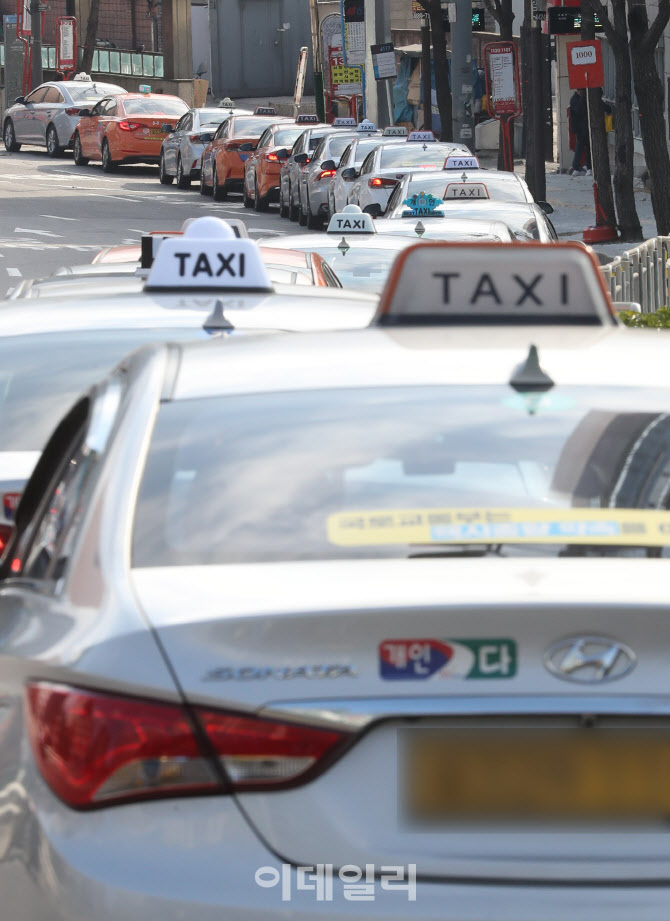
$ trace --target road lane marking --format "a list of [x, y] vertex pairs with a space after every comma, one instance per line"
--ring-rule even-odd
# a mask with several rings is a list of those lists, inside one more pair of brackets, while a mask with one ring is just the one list
[[25, 233], [56, 238], [62, 238], [62, 235], [51, 232], [41, 230], [20, 228], [21, 227], [16, 227], [14, 230], [15, 233]]
[[8, 274], [12, 277], [22, 277], [22, 273], [21, 272], [18, 268], [8, 267], [6, 270]]
[[70, 217], [60, 216], [61, 215], [42, 214], [41, 217], [59, 220], [70, 221], [77, 221], [80, 219]]

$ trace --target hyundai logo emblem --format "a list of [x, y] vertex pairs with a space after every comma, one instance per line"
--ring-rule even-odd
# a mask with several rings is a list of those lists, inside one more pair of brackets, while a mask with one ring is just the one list
[[544, 657], [544, 664], [550, 672], [563, 680], [586, 684], [609, 682], [622, 678], [631, 672], [636, 663], [636, 655], [628, 646], [608, 637], [588, 635], [567, 637], [555, 643], [546, 650]]

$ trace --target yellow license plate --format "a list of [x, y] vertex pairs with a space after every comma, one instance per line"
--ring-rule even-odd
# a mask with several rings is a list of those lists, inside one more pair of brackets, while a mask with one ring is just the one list
[[408, 818], [424, 822], [467, 821], [645, 820], [670, 818], [670, 731], [663, 729], [576, 728], [572, 729], [464, 729], [444, 730], [415, 730], [404, 732], [404, 799]]
[[164, 133], [161, 129], [157, 128], [151, 128], [148, 136], [144, 135], [150, 139], [161, 139], [164, 137]]

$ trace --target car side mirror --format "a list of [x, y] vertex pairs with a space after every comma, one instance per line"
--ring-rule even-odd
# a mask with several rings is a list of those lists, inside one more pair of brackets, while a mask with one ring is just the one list
[[330, 159], [329, 160], [323, 161], [320, 168], [323, 170], [336, 170], [337, 166], [334, 160]]
[[548, 202], [544, 201], [538, 201], [537, 204], [546, 215], [550, 215], [550, 214], [554, 213], [554, 209]]
[[380, 217], [384, 212], [381, 206], [377, 201], [368, 205], [363, 209], [363, 213], [368, 213], [374, 218]]
[[278, 159], [287, 159], [289, 155], [289, 153], [288, 149], [284, 148], [283, 148], [276, 151], [275, 152], [276, 155]]
[[252, 151], [256, 148], [254, 144], [250, 142], [247, 142], [241, 145], [240, 144], [239, 150], [247, 152]]
[[90, 117], [91, 115], [91, 110], [87, 108], [83, 108], [79, 110], [79, 116], [82, 117]]
[[18, 98], [17, 96], [14, 102], [15, 105], [25, 105], [25, 97], [23, 96], [19, 96]]
[[306, 153], [300, 153], [294, 156], [294, 162], [301, 164], [305, 164], [309, 162], [309, 155]]
[[169, 134], [174, 133], [175, 130], [173, 126], [167, 123], [161, 125], [161, 130], [164, 132]]
[[343, 170], [341, 174], [342, 179], [348, 182], [353, 180], [357, 178], [357, 171], [354, 167], [350, 167]]
[[212, 142], [214, 138], [214, 132], [207, 132], [200, 135], [200, 141], [207, 144]]

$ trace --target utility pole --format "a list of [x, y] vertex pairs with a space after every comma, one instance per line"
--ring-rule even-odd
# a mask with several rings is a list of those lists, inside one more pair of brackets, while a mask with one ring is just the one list
[[544, 138], [544, 112], [542, 82], [543, 66], [541, 20], [539, 16], [535, 14], [539, 11], [535, 0], [533, 0], [533, 19], [529, 35], [530, 55], [531, 122], [528, 140], [527, 157], [531, 162], [532, 168], [529, 172], [529, 185], [535, 201], [546, 201], [546, 184]]
[[428, 16], [424, 15], [422, 19], [421, 35], [422, 55], [421, 61], [422, 73], [422, 85], [423, 107], [424, 115], [422, 128], [425, 130], [432, 130], [432, 93], [431, 70], [431, 36]]
[[30, 0], [31, 26], [31, 90], [40, 85], [43, 81], [42, 50], [42, 14], [39, 8], [40, 5], [39, 0]]
[[[473, 73], [472, 54], [472, 0], [456, 0], [449, 4], [451, 27], [451, 80], [453, 107], [452, 111], [453, 141], [465, 143], [474, 153]], [[453, 18], [453, 10], [455, 10], [455, 22]]]

